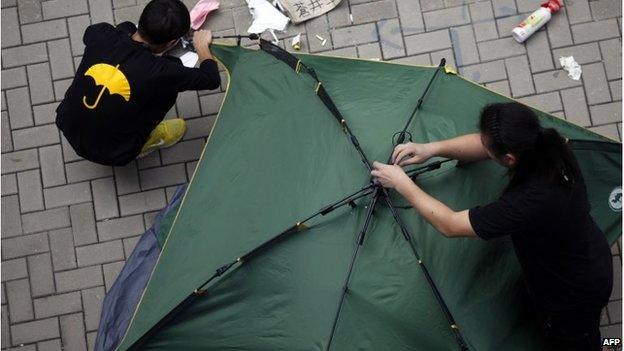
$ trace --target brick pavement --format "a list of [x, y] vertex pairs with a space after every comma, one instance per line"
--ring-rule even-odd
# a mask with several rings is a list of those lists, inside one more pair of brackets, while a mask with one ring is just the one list
[[[183, 93], [169, 115], [187, 118], [189, 129], [182, 143], [124, 167], [105, 167], [83, 160], [74, 153], [54, 126], [54, 111], [70, 81], [84, 48], [81, 39], [85, 27], [92, 23], [137, 20], [145, 0], [2, 0], [2, 110], [1, 114], [2, 188], [2, 274], [1, 285], [2, 349], [23, 346], [22, 350], [83, 350], [92, 348], [99, 320], [100, 304], [140, 235], [172, 195], [176, 186], [189, 180], [223, 96], [223, 90]], [[416, 64], [433, 64], [443, 57], [458, 68], [460, 73], [495, 90], [620, 141], [622, 130], [621, 90], [621, 0], [575, 0], [553, 17], [547, 28], [535, 34], [524, 46], [512, 41], [509, 30], [525, 15], [535, 9], [542, 0], [498, 0], [488, 1], [456, 0], [345, 0], [329, 14], [291, 28], [279, 38], [289, 38], [303, 32], [303, 51]], [[222, 0], [221, 9], [209, 17], [208, 26], [218, 33], [244, 33], [251, 20], [242, 0]], [[613, 246], [616, 284], [602, 323], [604, 336], [621, 337], [622, 306], [620, 245]], [[572, 81], [558, 68], [558, 56], [573, 54], [584, 70], [582, 81]], [[325, 47], [315, 35], [328, 39]]]

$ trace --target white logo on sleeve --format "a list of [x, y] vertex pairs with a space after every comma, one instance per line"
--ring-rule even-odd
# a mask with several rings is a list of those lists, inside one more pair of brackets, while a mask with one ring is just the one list
[[614, 188], [610, 194], [608, 201], [609, 203], [610, 208], [614, 211], [621, 211], [622, 209], [622, 188], [623, 187], [619, 186], [615, 188]]

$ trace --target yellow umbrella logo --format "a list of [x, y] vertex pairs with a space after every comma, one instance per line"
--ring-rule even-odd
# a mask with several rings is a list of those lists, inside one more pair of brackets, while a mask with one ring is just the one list
[[131, 92], [129, 83], [125, 75], [119, 68], [119, 64], [115, 66], [103, 63], [99, 63], [92, 66], [86, 71], [85, 76], [90, 76], [95, 80], [96, 86], [102, 85], [102, 88], [95, 101], [93, 104], [87, 104], [87, 96], [83, 96], [83, 105], [89, 109], [94, 109], [98, 104], [103, 94], [105, 89], [108, 89], [110, 94], [117, 94], [122, 96], [127, 101], [129, 101]]

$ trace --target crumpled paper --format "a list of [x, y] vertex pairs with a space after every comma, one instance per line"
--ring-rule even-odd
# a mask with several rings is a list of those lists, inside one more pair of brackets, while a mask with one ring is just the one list
[[581, 76], [582, 72], [581, 66], [575, 61], [573, 56], [570, 56], [566, 57], [560, 57], [559, 59], [560, 63], [564, 70], [568, 72], [568, 77], [574, 80], [579, 80]]
[[253, 22], [246, 32], [257, 34], [263, 33], [265, 30], [274, 31], [272, 30], [284, 31], [289, 21], [289, 18], [283, 14], [273, 6], [267, 0], [246, 0], [248, 4], [249, 10], [253, 18]]
[[191, 23], [191, 27], [193, 30], [197, 30], [201, 27], [209, 13], [219, 8], [219, 0], [199, 0], [190, 12]]

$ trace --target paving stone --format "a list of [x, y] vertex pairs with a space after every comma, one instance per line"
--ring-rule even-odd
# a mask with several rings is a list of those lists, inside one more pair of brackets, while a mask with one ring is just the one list
[[78, 312], [82, 310], [81, 292], [71, 292], [68, 293], [50, 296], [36, 299], [33, 301], [34, 305], [35, 315], [37, 319], [45, 318], [74, 312]]
[[62, 229], [56, 230], [49, 232], [50, 247], [52, 256], [52, 263], [55, 271], [71, 269], [76, 268], [76, 254], [74, 250], [74, 245], [72, 229], [70, 228], [66, 228]]
[[575, 44], [579, 44], [594, 41], [618, 37], [620, 34], [616, 19], [609, 19], [601, 21], [584, 23], [571, 26], [571, 29]]
[[600, 50], [601, 51], [606, 73], [609, 80], [622, 78], [622, 42], [621, 38], [617, 38], [600, 42]]
[[421, 0], [420, 2], [422, 9], [423, 13], [425, 11], [430, 11], [444, 8], [444, 1], [442, 0]]
[[2, 220], [0, 221], [1, 229], [1, 233], [2, 239], [20, 235], [22, 234], [22, 227], [20, 215], [20, 211], [18, 197], [17, 195], [13, 196], [8, 196], [2, 197], [0, 202], [1, 210], [1, 216]]
[[76, 153], [64, 136], [61, 132], [61, 143], [63, 151], [63, 157], [66, 163], [67, 162], [72, 162], [78, 160], [82, 160], [82, 158], [76, 154]]
[[92, 266], [59, 272], [55, 272], [55, 279], [58, 292], [65, 292], [89, 288], [104, 285], [101, 267], [99, 266]]
[[483, 83], [497, 81], [507, 79], [507, 74], [505, 68], [504, 62], [505, 61], [501, 60], [485, 63], [468, 66], [461, 67], [459, 73], [463, 76], [469, 79], [479, 83]]
[[591, 21], [592, 19], [588, 0], [574, 0], [576, 1], [566, 3], [566, 6], [568, 17], [570, 24], [574, 24], [579, 23]]
[[[6, 111], [2, 111], [1, 116], [1, 123], [2, 121], [1, 130], [1, 140], [0, 138], [2, 154], [3, 153], [9, 152], [13, 151], [13, 144], [10, 127], [8, 114]], [[4, 196], [4, 190], [3, 193]]]
[[600, 62], [588, 64], [582, 67], [583, 72], [582, 77], [588, 102], [590, 105], [602, 103], [611, 101], [611, 98], [607, 80], [603, 64]]
[[33, 106], [34, 118], [36, 126], [37, 125], [53, 123], [55, 122], [56, 114], [56, 109], [60, 103], [54, 101], [53, 103], [45, 104], [41, 105]]
[[214, 94], [202, 96], [201, 95], [200, 100], [201, 110], [203, 115], [209, 115], [218, 113], [219, 109], [224, 98], [225, 94], [220, 93], [218, 94]]
[[41, 161], [41, 170], [43, 186], [47, 187], [65, 184], [65, 171], [62, 156], [62, 152], [60, 144], [39, 148], [39, 154]]
[[351, 5], [351, 12], [353, 16], [353, 24], [359, 24], [398, 17], [394, 0], [381, 0], [373, 2], [355, 5]]
[[45, 208], [50, 208], [69, 205], [91, 201], [91, 189], [88, 181], [80, 183], [71, 184], [49, 188], [44, 189]]
[[489, 61], [524, 54], [526, 53], [525, 47], [517, 42], [511, 38], [504, 38], [502, 39], [480, 42], [477, 44], [480, 55], [482, 61]]
[[619, 301], [615, 301], [609, 302], [608, 307], [609, 319], [611, 323], [621, 323], [622, 321], [622, 302], [620, 299]]
[[479, 62], [479, 56], [472, 27], [469, 25], [449, 29], [451, 40], [453, 44], [453, 48], [455, 55], [457, 66], [463, 66], [473, 64]]
[[125, 263], [124, 261], [106, 264], [102, 266], [104, 272], [105, 282], [105, 286], [107, 293], [111, 287], [114, 283], [119, 273], [122, 269]]
[[16, 0], [2, 0], [0, 3], [0, 7], [3, 8], [15, 7], [17, 4], [16, 5]]
[[591, 126], [591, 122], [586, 102], [584, 89], [580, 86], [575, 88], [561, 90], [560, 92], [567, 120], [578, 125], [585, 127]]
[[1, 38], [1, 44], [2, 48], [14, 46], [21, 44], [21, 38], [19, 28], [19, 23], [18, 18], [17, 11], [15, 7], [11, 8], [8, 8], [1, 11], [1, 21], [2, 25]]
[[112, 176], [113, 174], [113, 167], [97, 164], [87, 160], [80, 161], [66, 164], [67, 180], [70, 183], [96, 179]]
[[390, 60], [394, 63], [407, 65], [424, 66], [431, 66], [432, 64], [431, 59], [429, 54], [420, 54], [422, 55], [417, 55], [404, 57], [396, 59]]
[[[0, 338], [1, 346], [3, 349], [11, 345], [10, 338], [10, 332], [8, 312], [8, 306], [2, 304], [1, 309], [1, 318], [2, 322], [1, 327], [1, 336]], [[5, 294], [3, 289], [2, 296], [6, 295]]]
[[[621, 101], [622, 97], [622, 80], [620, 79], [615, 81], [609, 82], [611, 93], [612, 96], [614, 101]], [[5, 194], [3, 188], [3, 195]], [[3, 176], [3, 180], [4, 182], [4, 178]], [[4, 188], [4, 184], [3, 182], [3, 186]]]
[[591, 127], [587, 128], [591, 131], [611, 139], [615, 141], [620, 141], [620, 137], [617, 128], [614, 123], [613, 124], [609, 124]]
[[17, 258], [19, 259], [8, 260], [2, 261], [2, 271], [1, 280], [2, 282], [24, 278], [28, 278], [28, 273], [26, 263], [26, 258]]
[[[127, 165], [122, 167], [114, 167], [115, 180], [118, 195], [123, 195], [131, 193], [140, 191], [140, 187], [137, 166], [136, 162], [133, 161]], [[189, 128], [189, 121], [187, 121], [187, 135]]]
[[124, 259], [123, 245], [121, 240], [115, 240], [102, 243], [85, 246], [77, 247], [76, 252], [79, 267], [88, 266], [122, 260]]
[[356, 47], [343, 47], [345, 48], [337, 49], [321, 53], [320, 54], [320, 55], [333, 57], [352, 58], [357, 58], [357, 52]]
[[70, 206], [70, 215], [71, 219], [74, 244], [78, 246], [89, 244], [97, 242], [97, 235], [95, 225], [95, 221], [93, 205], [92, 203], [84, 203]]
[[13, 129], [28, 127], [33, 125], [33, 121], [32, 110], [30, 106], [30, 101], [28, 88], [25, 87], [21, 88], [13, 89], [5, 91], [7, 100], [10, 124]]
[[141, 215], [134, 215], [132, 216], [122, 217], [115, 219], [106, 220], [97, 222], [97, 228], [100, 241], [104, 241], [111, 240], [143, 234], [145, 230], [142, 217]]
[[3, 239], [2, 252], [2, 256], [4, 259], [8, 259], [30, 255], [36, 254], [49, 251], [49, 245], [46, 233], [38, 233], [40, 234], [26, 235], [11, 238]]
[[518, 11], [515, 0], [498, 0], [493, 3], [493, 8], [496, 19], [497, 18], [516, 14]]
[[41, 0], [22, 0], [17, 1], [18, 11], [21, 24], [36, 22], [41, 21], [43, 18], [41, 8]]
[[14, 345], [25, 344], [31, 343], [43, 340], [56, 338], [60, 336], [58, 319], [54, 317], [52, 318], [38, 320], [30, 322], [12, 325], [11, 330], [12, 340]]
[[51, 294], [55, 292], [54, 277], [53, 277], [51, 256], [49, 252], [42, 254], [29, 256], [28, 261], [30, 285], [32, 290], [32, 296], [35, 297]]
[[18, 173], [17, 176], [21, 211], [26, 212], [35, 211], [44, 209], [43, 202], [41, 179], [39, 170], [32, 170]]
[[[69, 39], [65, 38], [60, 40], [50, 41], [47, 44], [50, 62], [52, 77], [55, 80], [65, 78], [73, 77], [74, 73], [74, 68]], [[104, 3], [104, 0], [100, 0], [100, 2]]]
[[562, 57], [573, 56], [575, 60], [581, 65], [602, 60], [601, 59], [600, 52], [598, 45], [596, 42], [586, 44], [578, 45], [556, 49], [552, 51], [554, 59], [555, 59], [557, 68], [562, 68], [559, 62], [559, 58]]
[[472, 25], [475, 35], [476, 41], [484, 41], [498, 38], [498, 34], [492, 8], [492, 4], [488, 1], [484, 1], [478, 2], [469, 5], [469, 9], [472, 20]]
[[17, 194], [17, 184], [16, 175], [14, 174], [9, 174], [5, 175], [2, 175], [0, 183], [1, 185], [1, 192], [2, 196]]
[[431, 59], [434, 65], [439, 65], [440, 61], [442, 58], [446, 59], [446, 65], [456, 69], [457, 66], [454, 59], [453, 51], [451, 49], [448, 49], [444, 50], [438, 51], [430, 53]]
[[38, 126], [13, 131], [13, 136], [12, 136], [14, 148], [17, 150], [21, 149], [37, 147], [61, 143], [60, 142], [59, 133], [55, 124], [49, 124], [48, 125]]
[[[234, 23], [232, 10], [221, 10], [210, 14], [207, 19], [204, 25], [204, 28], [209, 28], [214, 31], [225, 30], [234, 28]], [[134, 22], [138, 21], [139, 14], [134, 15]], [[136, 12], [140, 13], [143, 9], [140, 9]], [[117, 18], [117, 11], [115, 11], [116, 15]]]
[[381, 47], [384, 59], [390, 59], [405, 56], [405, 50], [401, 33], [401, 28], [398, 19], [390, 19], [388, 20], [382, 20], [378, 22], [377, 26], [379, 33]]
[[508, 97], [511, 96], [511, 92], [509, 84], [510, 83], [506, 80], [503, 81], [487, 83], [486, 86], [489, 89]]
[[71, 47], [73, 56], [83, 55], [82, 54], [84, 50], [84, 44], [82, 40], [84, 33], [86, 29], [90, 24], [90, 19], [88, 15], [81, 16], [73, 17], [67, 19], [67, 24], [69, 28], [69, 34]]
[[97, 332], [95, 331], [91, 332], [87, 332], [86, 334], [87, 342], [87, 347], [89, 351], [95, 351], [95, 344], [97, 336]]
[[144, 190], [148, 190], [161, 187], [185, 183], [187, 181], [184, 169], [184, 165], [180, 164], [175, 164], [173, 165], [160, 167], [143, 170], [139, 172], [141, 187]]
[[567, 19], [566, 8], [564, 7], [559, 10], [557, 15], [553, 16], [547, 25], [547, 30], [550, 43], [552, 48], [556, 48], [564, 46], [568, 46], [573, 44], [571, 31], [570, 30], [570, 26]]
[[61, 316], [59, 320], [61, 328], [61, 337], [63, 345], [65, 351], [87, 351], [84, 322], [82, 313], [76, 313], [76, 314]]
[[188, 91], [179, 93], [176, 104], [179, 118], [190, 118], [194, 117], [201, 116], [199, 101], [196, 91]]
[[2, 174], [22, 171], [39, 167], [39, 163], [36, 149], [31, 149], [27, 150], [19, 151], [8, 153], [2, 153]]
[[[57, 18], [74, 16], [90, 12], [86, 0], [52, 0], [50, 1], [46, 1], [42, 3], [42, 10], [44, 19], [48, 20]], [[100, 1], [104, 3], [106, 1]]]
[[2, 67], [5, 68], [37, 63], [46, 62], [48, 59], [45, 43], [37, 43], [39, 44], [26, 45], [10, 48], [2, 49], [1, 55], [2, 57]]
[[189, 161], [198, 160], [204, 148], [205, 143], [203, 139], [196, 139], [194, 140], [180, 142], [173, 146], [169, 148], [161, 150], [161, 154], [162, 162], [164, 165]]
[[427, 52], [436, 51], [442, 49], [449, 48], [452, 46], [448, 30], [442, 30], [409, 36], [404, 38], [407, 51], [407, 55], [413, 55]]
[[33, 312], [32, 303], [30, 295], [30, 288], [28, 279], [22, 279], [20, 280], [11, 281], [5, 283], [8, 303], [9, 307], [9, 318], [11, 323], [15, 323], [27, 321], [33, 319]]
[[[141, 236], [137, 236], [123, 239], [124, 253], [127, 259], [131, 254], [139, 240], [140, 240]], [[146, 227], [151, 227], [154, 222], [155, 216], [161, 211], [155, 211], [144, 214], [144, 219]]]
[[1, 84], [2, 90], [25, 86], [27, 85], [27, 81], [26, 72], [24, 67], [17, 67], [15, 68], [2, 70], [2, 79]]
[[512, 94], [515, 97], [526, 96], [535, 93], [535, 91], [531, 74], [526, 56], [518, 56], [520, 57], [509, 58], [505, 60]]
[[331, 37], [335, 48], [339, 48], [378, 41], [379, 39], [376, 27], [374, 23], [365, 24], [331, 30]]
[[[183, 139], [183, 140], [187, 140], [206, 137], [209, 135], [215, 120], [216, 116], [206, 116], [208, 117], [196, 118], [186, 121], [187, 125], [187, 131]], [[377, 45], [379, 44], [369, 44], [371, 45]]]
[[53, 82], [54, 88], [54, 92], [56, 101], [62, 101], [66, 92], [70, 86], [73, 80], [72, 78], [68, 79], [58, 80]]
[[163, 189], [155, 189], [155, 190], [144, 192], [121, 196], [119, 198], [120, 207], [122, 216], [140, 213], [164, 208], [166, 204], [165, 194]]
[[155, 151], [157, 152], [153, 152], [146, 156], [137, 159], [137, 163], [138, 169], [142, 169], [154, 167], [161, 165], [160, 160], [160, 151]]
[[33, 233], [47, 230], [51, 230], [70, 226], [69, 215], [69, 210], [65, 207], [61, 207], [59, 208], [51, 209], [43, 211], [33, 212], [22, 215], [22, 221], [23, 231], [26, 233]]
[[93, 199], [96, 219], [105, 219], [119, 216], [115, 186], [113, 178], [103, 178], [91, 182], [93, 195]]
[[[381, 60], [382, 56], [381, 49], [379, 43], [371, 43], [367, 44], [364, 44], [357, 47], [358, 55], [359, 58], [373, 60]], [[402, 37], [401, 40], [402, 43]]]
[[82, 299], [84, 306], [84, 314], [86, 330], [91, 331], [97, 330], [99, 323], [102, 305], [105, 295], [105, 290], [103, 286], [92, 288], [90, 289], [82, 290]]
[[[314, 18], [305, 22], [306, 32], [310, 34], [308, 38], [308, 47], [310, 52], [316, 52], [323, 51], [331, 49], [332, 45], [331, 36], [329, 32], [329, 26], [326, 16], [319, 16], [321, 17]], [[317, 38], [317, 35], [326, 40], [326, 44], [322, 46], [322, 41]]]
[[30, 91], [30, 95], [32, 104], [39, 104], [54, 101], [54, 92], [51, 79], [50, 67], [48, 63], [37, 64], [28, 66], [27, 69]]
[[396, 0], [396, 4], [398, 9], [398, 13], [400, 17], [401, 27], [402, 31], [402, 35], [408, 35], [420, 33], [425, 31], [424, 23], [421, 10], [420, 2], [411, 0]]
[[54, 340], [49, 340], [37, 343], [37, 350], [40, 351], [62, 351], [61, 340], [59, 339], [52, 339]]
[[38, 42], [61, 38], [68, 36], [65, 19], [60, 19], [58, 20], [46, 21], [23, 25], [21, 27], [23, 42], [27, 44], [28, 43]]
[[596, 1], [592, 1], [589, 3], [591, 11], [593, 15], [594, 20], [598, 20], [617, 17], [621, 21], [622, 9], [622, 2], [618, 0], [600, 0]]
[[563, 109], [561, 99], [558, 92], [550, 92], [552, 93], [539, 94], [517, 99], [521, 102], [529, 106], [546, 112], [550, 112], [559, 111]]
[[538, 93], [550, 91], [563, 89], [567, 88], [581, 85], [581, 81], [576, 81], [568, 77], [566, 72], [561, 70], [554, 71], [549, 71], [533, 75], [535, 86]]
[[[522, 21], [526, 18], [527, 14], [520, 14], [518, 15], [500, 18], [496, 20], [497, 26], [500, 34], [500, 38], [512, 37], [512, 30]], [[532, 40], [533, 36], [531, 36], [531, 39], [528, 39], [527, 42]]]
[[590, 113], [593, 121], [593, 125], [597, 125], [618, 122], [622, 122], [622, 103], [618, 102], [609, 103], [600, 105], [590, 106]]

